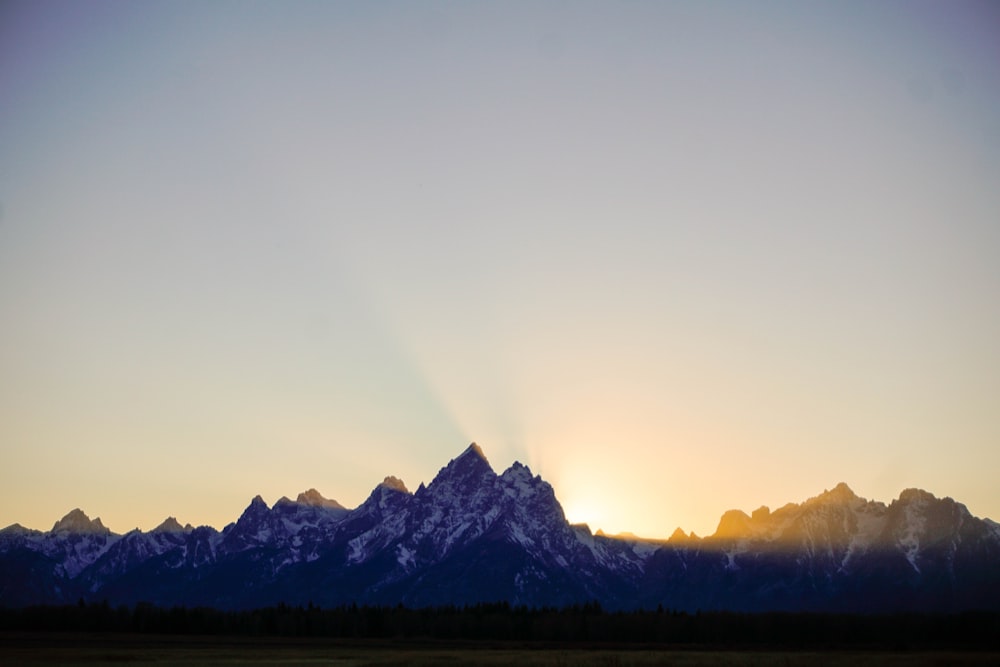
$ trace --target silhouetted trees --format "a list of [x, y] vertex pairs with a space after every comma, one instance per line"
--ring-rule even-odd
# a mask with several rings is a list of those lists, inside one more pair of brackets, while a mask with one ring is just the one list
[[326, 609], [314, 605], [300, 606], [279, 605], [260, 609], [234, 611], [199, 607], [158, 607], [144, 602], [131, 607], [111, 607], [107, 602], [89, 603], [81, 600], [75, 605], [0, 609], [0, 631], [32, 631], [346, 638], [559, 643], [590, 645], [622, 645], [701, 646], [747, 648], [830, 648], [905, 649], [932, 648], [1000, 650], [1000, 613], [974, 612], [950, 615], [920, 614], [881, 615], [707, 612], [690, 614], [659, 609], [652, 611], [606, 612], [597, 602], [560, 608], [531, 608], [500, 603], [413, 609], [400, 605], [386, 607], [349, 605]]

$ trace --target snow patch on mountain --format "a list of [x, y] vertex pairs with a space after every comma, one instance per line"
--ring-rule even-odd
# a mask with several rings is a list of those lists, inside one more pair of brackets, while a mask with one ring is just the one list
[[855, 528], [840, 563], [840, 572], [849, 572], [853, 560], [860, 555], [868, 553], [884, 530], [886, 519], [885, 504], [869, 501], [854, 509], [854, 516], [856, 520]]
[[[845, 483], [799, 504], [791, 503], [773, 511], [763, 505], [749, 514], [736, 509], [723, 515], [715, 535], [703, 539], [679, 530], [668, 540], [647, 540], [631, 535], [594, 535], [586, 524], [569, 525], [551, 486], [518, 461], [497, 476], [479, 446], [472, 444], [412, 495], [396, 477], [387, 477], [360, 506], [349, 511], [310, 488], [293, 501], [284, 496], [271, 507], [257, 495], [237, 520], [222, 529], [182, 527], [173, 516], [148, 533], [136, 530], [119, 537], [75, 509], [45, 534], [14, 525], [0, 531], [0, 557], [23, 558], [35, 550], [66, 603], [86, 591], [89, 597], [130, 595], [166, 604], [189, 603], [193, 594], [199, 603], [241, 606], [316, 597], [323, 605], [350, 602], [444, 604], [469, 600], [510, 598], [511, 603], [564, 604], [593, 599], [622, 608], [667, 604], [686, 609], [812, 604], [819, 606], [855, 590], [866, 596], [869, 583], [889, 587], [882, 605], [893, 608], [898, 585], [913, 593], [923, 586], [953, 586], [972, 581], [976, 592], [998, 579], [991, 568], [1000, 549], [1000, 524], [973, 518], [962, 505], [916, 490], [906, 490], [891, 507], [858, 497]], [[937, 590], [930, 600], [951, 599]], [[978, 600], [999, 599], [988, 590]], [[0, 579], [0, 605], [5, 587]]]
[[900, 500], [905, 502], [903, 509], [905, 520], [897, 542], [907, 560], [916, 573], [920, 573], [919, 561], [921, 536], [926, 531], [926, 517], [924, 513], [929, 500], [923, 492], [917, 493], [913, 490], [908, 489], [900, 495]]
[[1000, 540], [1000, 524], [988, 518], [983, 520], [996, 539]]
[[414, 568], [416, 564], [415, 552], [402, 544], [398, 544], [396, 550], [397, 562], [405, 569], [409, 570]]

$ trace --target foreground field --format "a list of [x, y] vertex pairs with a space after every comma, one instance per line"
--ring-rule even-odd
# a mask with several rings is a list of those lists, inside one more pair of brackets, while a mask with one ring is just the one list
[[314, 640], [139, 636], [133, 635], [74, 635], [28, 634], [0, 635], [0, 664], [11, 665], [83, 666], [134, 664], [177, 665], [215, 667], [239, 665], [328, 666], [343, 667], [406, 665], [517, 665], [521, 667], [579, 666], [610, 667], [669, 665], [692, 667], [715, 665], [746, 667], [777, 665], [787, 667], [826, 665], [832, 667], [860, 667], [883, 665], [904, 667], [1000, 665], [1000, 654], [991, 652], [767, 651], [626, 648], [558, 646], [531, 646], [496, 643], [353, 642]]

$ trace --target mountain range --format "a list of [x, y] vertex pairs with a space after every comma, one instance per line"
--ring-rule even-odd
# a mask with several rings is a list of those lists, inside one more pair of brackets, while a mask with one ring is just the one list
[[0, 607], [74, 603], [81, 599], [129, 605], [140, 603], [246, 609], [282, 603], [330, 606], [350, 603], [419, 607], [505, 601], [515, 605], [557, 606], [596, 601], [607, 609], [637, 609], [860, 612], [1000, 610], [1000, 524], [972, 516], [963, 504], [910, 488], [889, 504], [859, 498], [843, 483], [799, 504], [791, 503], [773, 511], [763, 506], [749, 515], [736, 509], [723, 514], [715, 534], [702, 538], [678, 530], [667, 541], [595, 534], [585, 525], [568, 523], [551, 486], [518, 462], [498, 475], [475, 443], [438, 472], [433, 481], [411, 493], [400, 480], [387, 476], [361, 505], [350, 510], [312, 490], [269, 506], [257, 495], [238, 519], [221, 530], [183, 525], [171, 516], [153, 530], [117, 534], [76, 508], [43, 533], [14, 524], [0, 531]]

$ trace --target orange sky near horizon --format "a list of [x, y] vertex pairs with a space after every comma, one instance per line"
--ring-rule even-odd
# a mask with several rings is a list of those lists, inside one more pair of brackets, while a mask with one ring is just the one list
[[570, 519], [606, 531], [667, 538], [676, 527], [710, 535], [724, 511], [800, 502], [844, 481], [860, 496], [888, 502], [909, 486], [957, 499], [979, 517], [1000, 518], [1000, 113], [1000, 10], [990, 2], [652, 3], [124, 3], [6, 2], [0, 8], [0, 523], [46, 529], [75, 506], [119, 532], [157, 526], [166, 517], [222, 528], [260, 494], [269, 504], [312, 487], [353, 508], [388, 474], [415, 488], [476, 440], [498, 473], [518, 459], [552, 484]]

